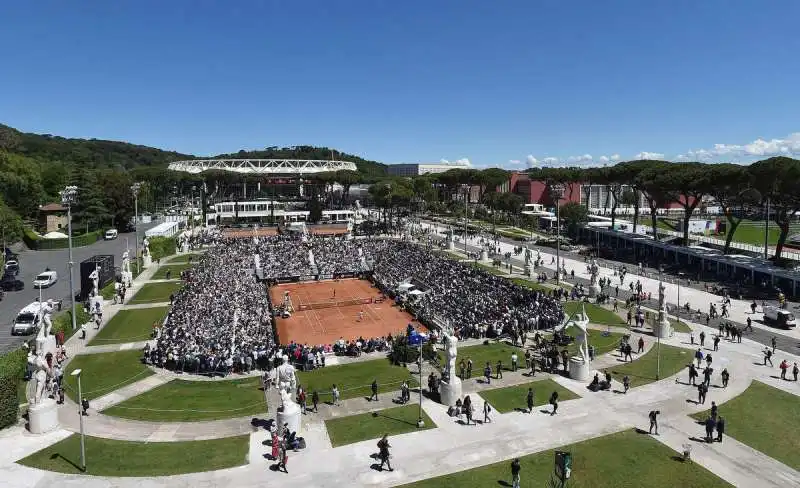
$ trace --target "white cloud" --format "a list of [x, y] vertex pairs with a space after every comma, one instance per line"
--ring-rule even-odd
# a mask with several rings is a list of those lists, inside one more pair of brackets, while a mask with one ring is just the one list
[[605, 164], [609, 162], [611, 160], [606, 156], [604, 155], [599, 158], [598, 157], [598, 162]]
[[616, 162], [621, 160], [621, 158], [619, 154], [615, 153], [616, 154], [611, 155], [609, 159], [613, 162]]
[[715, 144], [712, 148], [691, 150], [677, 156], [676, 160], [708, 162], [724, 160], [725, 161], [734, 161], [743, 159], [762, 158], [781, 156], [800, 155], [800, 132], [788, 134], [787, 138], [766, 140], [760, 138], [750, 143], [742, 145], [734, 144]]
[[558, 158], [552, 157], [546, 157], [541, 160], [541, 164], [544, 166], [557, 166], [560, 162]]
[[522, 161], [521, 160], [513, 159], [508, 161], [508, 165], [513, 166], [518, 166], [522, 165]]
[[663, 153], [659, 153], [653, 152], [643, 151], [634, 156], [634, 159], [639, 160], [663, 160], [665, 156]]
[[530, 155], [530, 154], [526, 156], [526, 164], [530, 167], [535, 167], [539, 165], [540, 161], [532, 155]]

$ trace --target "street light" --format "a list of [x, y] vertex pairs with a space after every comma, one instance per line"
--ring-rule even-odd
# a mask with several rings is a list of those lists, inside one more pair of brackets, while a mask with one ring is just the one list
[[422, 429], [425, 425], [422, 415], [422, 406], [423, 396], [422, 392], [423, 388], [423, 372], [422, 368], [423, 352], [423, 345], [424, 341], [422, 337], [420, 337], [419, 347], [418, 366], [420, 378], [419, 381], [419, 401], [418, 418], [417, 427]]
[[557, 239], [556, 246], [556, 285], [560, 285], [561, 262], [560, 261], [560, 216], [559, 203], [566, 190], [565, 186], [560, 183], [551, 184], [550, 191], [551, 195], [556, 207], [556, 235]]
[[85, 473], [86, 469], [85, 441], [83, 413], [81, 404], [82, 400], [81, 377], [82, 369], [76, 369], [70, 375], [77, 378], [78, 390], [78, 396], [77, 400], [80, 423], [80, 438], [81, 454], [80, 458], [81, 462], [81, 468]]
[[72, 231], [71, 208], [77, 201], [77, 194], [78, 190], [77, 186], [68, 186], [60, 192], [62, 201], [62, 205], [67, 207], [68, 241], [68, 264], [69, 280], [71, 311], [71, 325], [73, 330], [77, 329], [76, 318], [75, 299], [73, 273], [74, 266], [72, 248]]
[[131, 186], [131, 190], [134, 197], [135, 203], [135, 219], [134, 223], [135, 235], [135, 246], [136, 268], [137, 276], [140, 272], [139, 265], [138, 244], [138, 196], [141, 189], [142, 184], [140, 182], [136, 182]]

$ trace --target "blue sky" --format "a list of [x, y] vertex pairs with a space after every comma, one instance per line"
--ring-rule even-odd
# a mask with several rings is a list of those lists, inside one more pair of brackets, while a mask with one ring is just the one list
[[130, 0], [110, 2], [97, 0], [16, 2], [0, 0], [0, 122], [27, 131], [128, 141], [200, 155], [293, 144], [325, 145], [382, 162], [426, 162], [467, 159], [475, 166], [523, 167], [527, 164], [595, 164], [638, 156], [714, 160], [744, 160], [776, 154], [800, 154], [800, 66], [798, 62], [800, 2], [721, 0], [516, 1], [428, 0], [246, 1]]

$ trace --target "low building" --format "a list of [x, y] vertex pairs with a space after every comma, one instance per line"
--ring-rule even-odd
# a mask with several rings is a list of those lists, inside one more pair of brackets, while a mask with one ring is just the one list
[[59, 203], [50, 203], [39, 207], [39, 225], [43, 231], [42, 234], [45, 234], [56, 231], [66, 231], [68, 225], [67, 212], [67, 208]]
[[390, 175], [412, 177], [427, 174], [431, 174], [442, 173], [450, 170], [459, 169], [469, 169], [469, 166], [464, 164], [444, 163], [410, 163], [408, 164], [391, 164], [387, 165], [387, 170]]

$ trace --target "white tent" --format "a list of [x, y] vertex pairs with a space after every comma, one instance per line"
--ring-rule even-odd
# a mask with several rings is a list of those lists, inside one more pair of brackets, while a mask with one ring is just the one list
[[68, 238], [68, 235], [60, 232], [53, 231], [48, 233], [43, 236], [44, 239], [64, 239]]
[[398, 285], [397, 290], [402, 293], [408, 292], [409, 289], [413, 288], [413, 286], [415, 286], [410, 283], [400, 283], [402, 284]]

